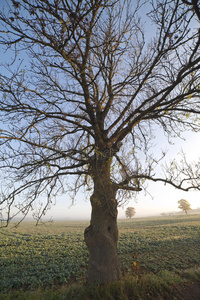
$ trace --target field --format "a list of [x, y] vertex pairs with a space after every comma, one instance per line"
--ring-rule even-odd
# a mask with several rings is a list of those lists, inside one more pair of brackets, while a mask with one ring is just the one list
[[[83, 236], [84, 228], [90, 223], [85, 221], [73, 222], [55, 221], [55, 222], [37, 226], [31, 222], [24, 222], [17, 228], [13, 227], [14, 223], [8, 228], [4, 228], [0, 229], [0, 285], [1, 291], [7, 292], [13, 290], [23, 288], [24, 290], [45, 287], [58, 286], [64, 284], [70, 285], [75, 282], [85, 282], [86, 271], [89, 257], [87, 249], [84, 243]], [[151, 218], [147, 219], [143, 218], [128, 220], [119, 220], [119, 239], [118, 250], [123, 273], [132, 275], [141, 276], [150, 272], [156, 274], [162, 270], [174, 271], [177, 274], [186, 270], [200, 267], [200, 215], [195, 215]]]

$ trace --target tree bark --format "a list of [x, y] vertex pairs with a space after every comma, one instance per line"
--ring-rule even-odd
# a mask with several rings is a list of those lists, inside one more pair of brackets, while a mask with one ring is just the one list
[[120, 267], [117, 249], [118, 236], [117, 215], [116, 188], [110, 179], [110, 161], [108, 160], [104, 161], [103, 159], [97, 162], [98, 167], [95, 167], [93, 171], [94, 192], [90, 199], [92, 207], [92, 212], [90, 226], [85, 229], [84, 235], [86, 244], [89, 250], [90, 256], [87, 280], [88, 284], [104, 284], [118, 280], [120, 277]]

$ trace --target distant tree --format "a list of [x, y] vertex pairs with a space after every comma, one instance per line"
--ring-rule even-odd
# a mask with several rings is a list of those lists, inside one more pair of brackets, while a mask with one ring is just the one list
[[182, 199], [178, 201], [179, 204], [178, 208], [179, 208], [186, 213], [187, 216], [188, 210], [191, 210], [190, 204], [187, 200], [183, 199]]
[[135, 213], [135, 208], [133, 207], [128, 207], [125, 212], [126, 218], [131, 218], [135, 215], [136, 211]]
[[162, 215], [160, 216], [164, 216], [168, 215], [164, 212], [160, 214]]

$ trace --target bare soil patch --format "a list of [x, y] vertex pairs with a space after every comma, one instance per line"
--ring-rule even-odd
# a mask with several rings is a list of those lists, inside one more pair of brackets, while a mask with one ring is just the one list
[[182, 292], [182, 298], [180, 299], [185, 300], [200, 300], [200, 283], [194, 283], [192, 284], [191, 284], [185, 287]]

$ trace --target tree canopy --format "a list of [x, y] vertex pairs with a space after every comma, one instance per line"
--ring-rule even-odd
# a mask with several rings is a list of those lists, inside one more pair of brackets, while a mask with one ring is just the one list
[[131, 218], [135, 215], [136, 211], [135, 213], [135, 208], [133, 207], [128, 207], [125, 212], [126, 218]]
[[[140, 9], [144, 9], [144, 3], [133, 6], [131, 1], [80, 1], [76, 4], [72, 1], [37, 1], [9, 1], [10, 5], [0, 14], [1, 24], [1, 44], [4, 50], [13, 55], [13, 60], [8, 61], [1, 68], [1, 97], [0, 109], [2, 122], [1, 137], [1, 167], [4, 171], [10, 171], [8, 177], [11, 183], [7, 187], [4, 199], [10, 208], [14, 201], [15, 196], [28, 190], [28, 197], [31, 204], [46, 189], [48, 202], [41, 212], [44, 212], [52, 195], [69, 190], [67, 175], [77, 175], [73, 191], [90, 182], [91, 166], [94, 156], [109, 153], [114, 159], [112, 177], [119, 190], [140, 191], [143, 180], [163, 181], [185, 190], [199, 186], [197, 182], [198, 176], [193, 170], [175, 164], [162, 178], [154, 176], [153, 170], [158, 158], [147, 156], [155, 125], [161, 126], [167, 135], [178, 135], [186, 129], [199, 130], [199, 31], [190, 29], [193, 16], [180, 1], [153, 1], [148, 16], [152, 25], [156, 28], [154, 37], [147, 43], [139, 16]], [[25, 213], [32, 206], [26, 205], [26, 199], [23, 206], [17, 207]], [[139, 160], [141, 153], [145, 154], [147, 163]], [[23, 61], [22, 57], [26, 52], [27, 58]], [[191, 179], [191, 185], [183, 185]], [[17, 187], [12, 189], [19, 180]]]
[[179, 206], [177, 207], [179, 208], [186, 213], [187, 216], [188, 211], [191, 210], [191, 206], [189, 202], [187, 200], [183, 199], [182, 199], [178, 201]]
[[182, 0], [183, 3], [186, 4], [191, 7], [192, 10], [194, 11], [200, 21], [200, 13], [199, 0], [192, 0], [190, 1], [186, 0]]

